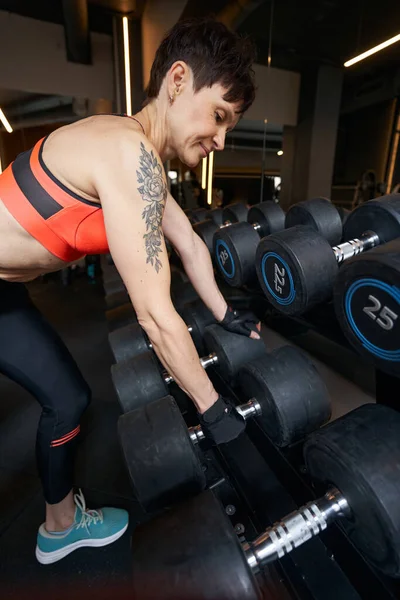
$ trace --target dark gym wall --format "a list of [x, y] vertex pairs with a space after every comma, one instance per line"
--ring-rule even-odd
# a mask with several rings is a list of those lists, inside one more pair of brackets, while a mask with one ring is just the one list
[[18, 129], [12, 132], [11, 134], [3, 132], [0, 133], [0, 142], [2, 149], [2, 163], [3, 171], [20, 153], [32, 148], [37, 141], [49, 134], [56, 129], [64, 125], [64, 123], [56, 123], [58, 124], [45, 125], [23, 129]]
[[386, 170], [394, 122], [396, 102], [395, 98], [340, 116], [334, 170], [334, 184], [356, 184], [363, 172], [368, 169], [374, 169], [378, 181], [384, 181], [386, 176]]

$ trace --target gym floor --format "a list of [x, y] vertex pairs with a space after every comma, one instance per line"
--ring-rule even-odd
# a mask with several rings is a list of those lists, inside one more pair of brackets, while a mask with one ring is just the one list
[[[100, 284], [90, 286], [84, 277], [76, 279], [69, 287], [62, 287], [57, 279], [32, 282], [29, 287], [32, 298], [63, 338], [92, 389], [93, 401], [85, 416], [76, 466], [76, 485], [83, 489], [88, 507], [93, 508], [108, 505], [126, 508], [130, 513], [130, 529], [120, 540], [108, 547], [97, 549], [80, 549], [54, 565], [43, 566], [36, 562], [34, 553], [37, 529], [44, 519], [44, 503], [35, 463], [35, 439], [40, 407], [31, 396], [16, 384], [0, 375], [0, 571], [2, 600], [33, 598], [80, 598], [101, 600], [113, 596], [120, 599], [131, 598], [130, 585], [131, 568], [130, 533], [138, 522], [145, 518], [140, 508], [134, 501], [117, 440], [116, 427], [119, 411], [110, 376], [111, 354], [108, 345], [103, 288]], [[329, 389], [333, 403], [333, 419], [366, 402], [374, 402], [374, 398], [318, 360], [318, 346], [316, 342], [312, 357]], [[262, 333], [267, 346], [271, 350], [288, 342], [282, 336], [265, 327]]]

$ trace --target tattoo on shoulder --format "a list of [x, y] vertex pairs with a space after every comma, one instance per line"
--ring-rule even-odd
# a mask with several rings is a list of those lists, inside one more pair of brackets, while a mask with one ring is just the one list
[[162, 231], [161, 226], [163, 211], [167, 195], [167, 189], [165, 181], [162, 174], [162, 167], [152, 152], [147, 152], [143, 143], [141, 141], [140, 170], [136, 171], [139, 185], [138, 190], [142, 197], [143, 201], [147, 203], [142, 213], [142, 217], [146, 223], [146, 229], [147, 233], [144, 236], [147, 258], [146, 262], [151, 264], [158, 273], [162, 265], [159, 255], [161, 251]]

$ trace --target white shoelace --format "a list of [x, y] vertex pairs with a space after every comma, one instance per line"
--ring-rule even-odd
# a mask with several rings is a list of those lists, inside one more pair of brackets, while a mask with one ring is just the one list
[[93, 510], [87, 510], [86, 507], [85, 499], [80, 488], [79, 493], [74, 495], [74, 501], [76, 505], [80, 508], [81, 512], [81, 520], [77, 525], [77, 529], [83, 527], [85, 528], [88, 534], [90, 534], [88, 528], [91, 524], [95, 524], [99, 521], [103, 524], [103, 516], [101, 511]]

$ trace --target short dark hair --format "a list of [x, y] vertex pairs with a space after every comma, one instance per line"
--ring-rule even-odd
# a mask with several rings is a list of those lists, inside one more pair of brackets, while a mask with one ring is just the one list
[[158, 96], [164, 78], [172, 64], [179, 60], [186, 62], [192, 70], [194, 78], [194, 91], [196, 92], [205, 87], [210, 87], [214, 84], [219, 83], [228, 90], [224, 97], [225, 101], [233, 103], [241, 103], [240, 113], [243, 114], [253, 103], [255, 96], [254, 72], [252, 66], [255, 60], [255, 46], [248, 38], [243, 38], [228, 29], [223, 23], [208, 19], [189, 19], [180, 21], [169, 31], [157, 50], [151, 71], [149, 84], [146, 91], [147, 95], [146, 103]]

